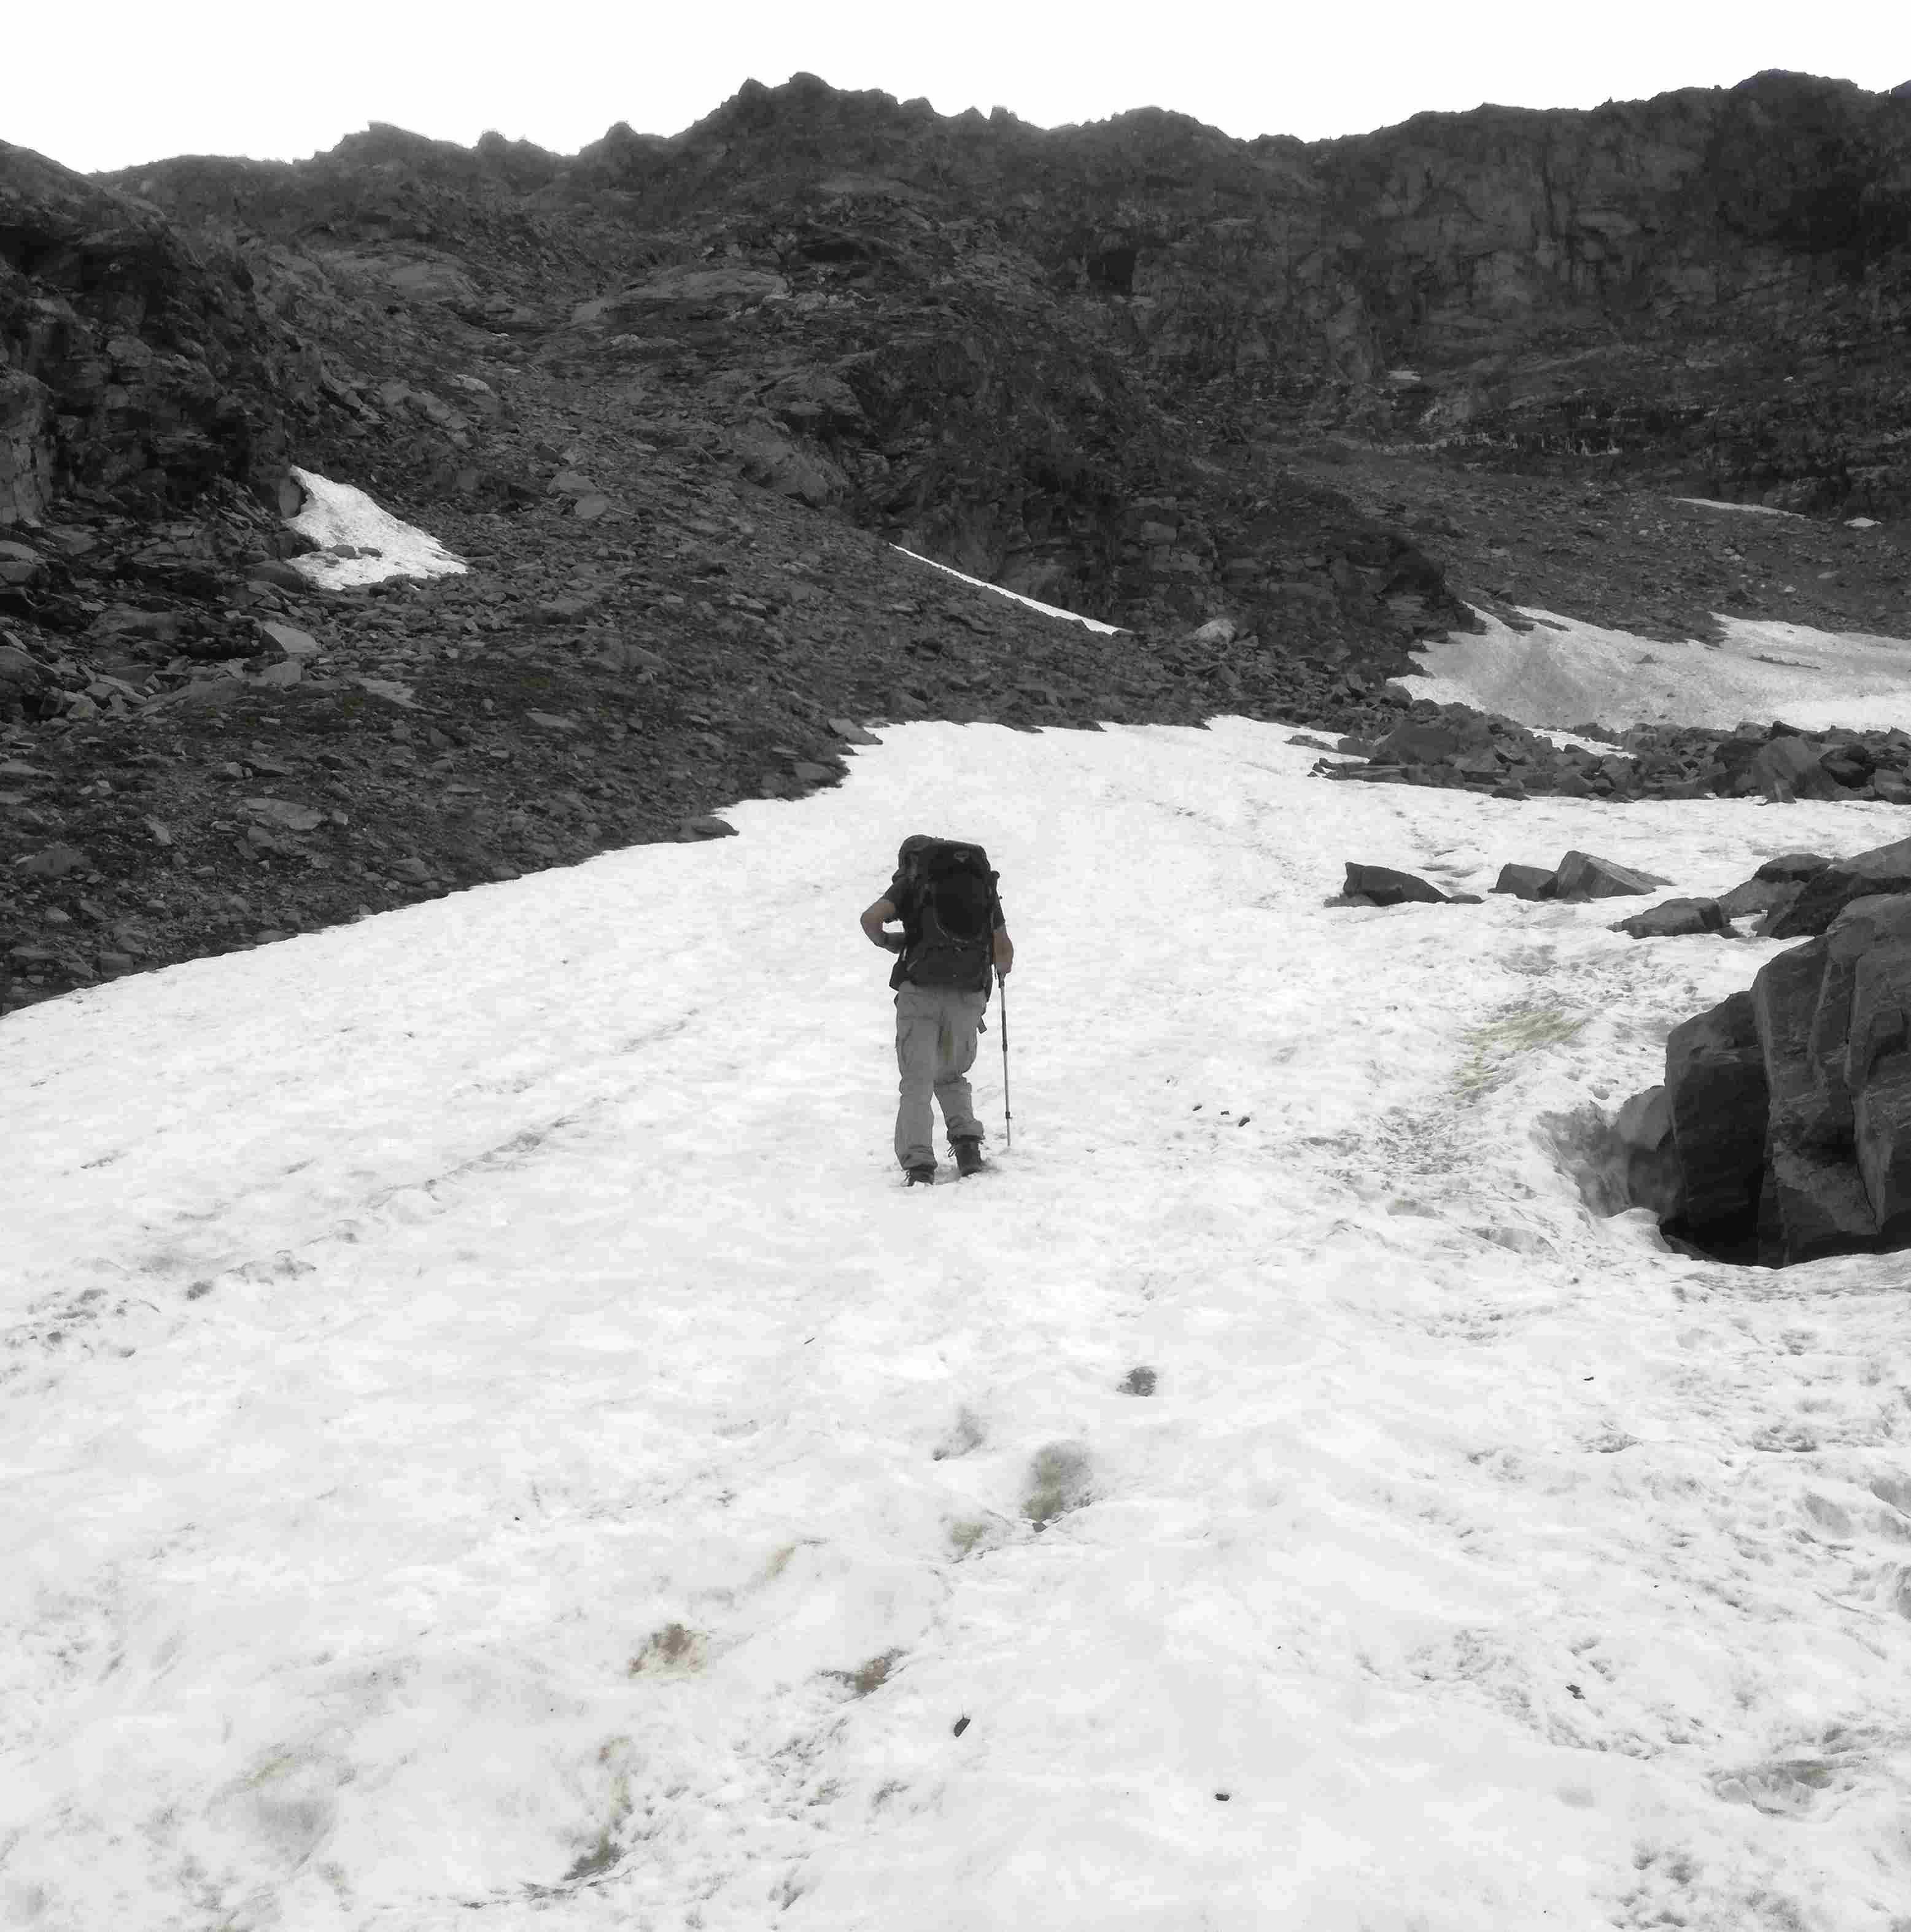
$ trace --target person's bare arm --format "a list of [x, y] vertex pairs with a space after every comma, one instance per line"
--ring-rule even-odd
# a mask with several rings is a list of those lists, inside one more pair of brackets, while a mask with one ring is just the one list
[[885, 950], [897, 950], [897, 936], [886, 934], [882, 929], [887, 923], [900, 918], [897, 908], [885, 897], [874, 902], [860, 915], [861, 926], [873, 944]]
[[995, 928], [993, 938], [993, 962], [999, 975], [1005, 975], [1012, 968], [1014, 947], [1005, 927]]

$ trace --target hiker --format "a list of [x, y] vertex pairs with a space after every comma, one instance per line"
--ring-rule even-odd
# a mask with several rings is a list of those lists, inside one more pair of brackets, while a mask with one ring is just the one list
[[[899, 955], [889, 982], [895, 993], [900, 1100], [895, 1134], [895, 1154], [911, 1184], [933, 1184], [936, 1175], [931, 1096], [939, 1104], [960, 1178], [981, 1170], [983, 1127], [974, 1113], [967, 1075], [975, 1059], [990, 991], [990, 971], [1006, 976], [1014, 953], [985, 852], [976, 845], [914, 834], [899, 848], [897, 870], [885, 893], [861, 914], [861, 924], [873, 944]], [[891, 922], [901, 922], [900, 935], [883, 930]]]

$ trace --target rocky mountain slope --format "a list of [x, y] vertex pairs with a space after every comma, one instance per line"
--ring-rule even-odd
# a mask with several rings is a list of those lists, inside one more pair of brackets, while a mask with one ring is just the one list
[[[98, 977], [275, 935], [684, 828], [730, 797], [830, 783], [861, 725], [920, 716], [1071, 724], [1248, 712], [1378, 737], [1399, 722], [1414, 643], [1483, 610], [1533, 604], [1663, 636], [1703, 634], [1717, 610], [1904, 635], [1911, 478], [1911, 101], [1798, 76], [1597, 110], [1429, 116], [1355, 141], [1242, 142], [1155, 110], [1055, 132], [798, 81], [755, 86], [670, 141], [617, 130], [569, 159], [489, 137], [468, 151], [379, 127], [296, 165], [186, 158], [94, 181], [0, 146], [0, 938], [14, 1005]], [[367, 488], [473, 566], [431, 583], [320, 592], [292, 568], [296, 466]], [[1113, 639], [1017, 608], [900, 556], [894, 543], [1125, 628]], [[1682, 494], [1756, 500], [1804, 516], [1718, 518], [1673, 503]]]

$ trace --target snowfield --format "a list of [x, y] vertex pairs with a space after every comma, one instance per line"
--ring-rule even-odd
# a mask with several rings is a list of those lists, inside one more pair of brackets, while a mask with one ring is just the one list
[[423, 578], [465, 573], [468, 567], [427, 532], [393, 516], [363, 490], [295, 466], [289, 472], [306, 494], [304, 506], [288, 525], [320, 548], [291, 560], [293, 567], [320, 588], [337, 589], [368, 585], [395, 577]]
[[1475, 613], [1482, 629], [1429, 642], [1417, 651], [1426, 674], [1399, 681], [1418, 698], [1468, 704], [1535, 726], [1673, 723], [1729, 730], [1748, 718], [1762, 725], [1779, 718], [1805, 730], [1911, 728], [1911, 643], [1897, 638], [1825, 632], [1780, 621], [1717, 616], [1722, 640], [1667, 644], [1531, 608], [1531, 631], [1518, 632], [1486, 613]]
[[[31, 1007], [0, 1027], [0, 1088], [9, 1097], [0, 1922], [25, 1932], [1905, 1932], [1911, 1909], [1911, 1256], [1740, 1270], [1669, 1252], [1645, 1215], [1592, 1216], [1571, 1172], [1587, 1119], [1657, 1078], [1669, 1027], [1750, 980], [1769, 943], [1621, 937], [1611, 904], [1326, 908], [1345, 858], [1405, 866], [1456, 890], [1579, 846], [1713, 892], [1782, 849], [1858, 850], [1903, 831], [1886, 806], [1528, 802], [1315, 780], [1285, 728], [1221, 719], [1210, 729], [893, 728], [834, 792], [734, 808], [735, 840], [641, 848]], [[894, 1166], [889, 965], [856, 927], [907, 832], [942, 830], [988, 845], [1018, 950], [1008, 994], [1014, 1144], [1002, 1146], [999, 1007], [976, 1069], [993, 1172], [910, 1191]]]

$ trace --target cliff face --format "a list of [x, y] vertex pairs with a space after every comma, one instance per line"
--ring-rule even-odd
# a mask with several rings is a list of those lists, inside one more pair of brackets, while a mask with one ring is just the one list
[[1768, 74], [1730, 90], [1692, 90], [1582, 113], [1485, 108], [1313, 146], [1277, 139], [1242, 144], [1180, 117], [1149, 110], [1091, 128], [1042, 133], [1002, 116], [939, 120], [922, 104], [837, 94], [816, 82], [747, 91], [678, 142], [587, 152], [563, 178], [572, 193], [593, 184], [626, 196], [637, 218], [669, 224], [726, 207], [825, 219], [843, 260], [891, 238], [904, 211], [946, 235], [972, 230], [1027, 266], [1042, 304], [1136, 368], [1149, 394], [1224, 447], [1331, 430], [1452, 448], [1491, 461], [1591, 454], [1723, 494], [1768, 497], [1777, 506], [1885, 515], [1907, 503], [1906, 331], [1911, 324], [1911, 101], [1806, 76]]
[[312, 404], [315, 361], [296, 338], [260, 312], [250, 274], [237, 259], [195, 242], [156, 208], [0, 142], [0, 523], [33, 517], [68, 490], [109, 494], [155, 513], [197, 500], [216, 483], [258, 484], [283, 472], [296, 428]]

